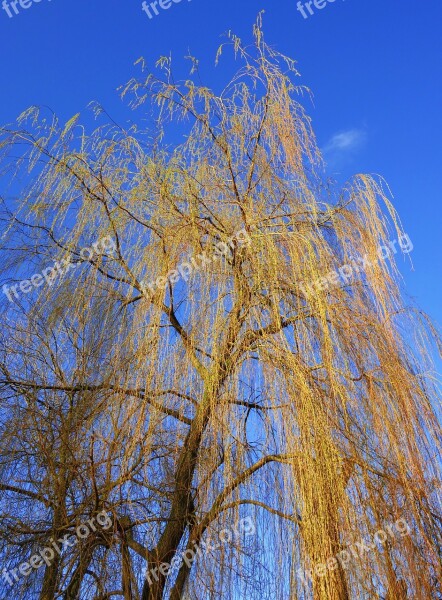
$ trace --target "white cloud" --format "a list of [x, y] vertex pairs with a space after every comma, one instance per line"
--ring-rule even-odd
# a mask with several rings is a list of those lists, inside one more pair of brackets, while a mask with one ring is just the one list
[[366, 138], [366, 131], [359, 129], [349, 129], [351, 130], [344, 131], [334, 134], [322, 149], [324, 157], [328, 163], [340, 163], [351, 156], [365, 144]]

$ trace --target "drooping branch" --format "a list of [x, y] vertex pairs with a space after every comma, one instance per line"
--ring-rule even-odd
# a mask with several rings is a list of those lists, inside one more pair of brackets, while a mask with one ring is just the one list
[[[67, 386], [38, 384], [29, 382], [17, 381], [11, 381], [1, 380], [0, 384], [7, 384], [18, 388], [22, 387], [26, 389], [31, 389], [41, 391], [60, 391], [74, 393], [80, 393], [88, 391], [92, 392], [111, 391], [115, 393], [120, 393], [140, 398], [147, 401], [155, 408], [166, 414], [175, 418], [188, 425], [192, 424], [192, 420], [186, 417], [175, 410], [167, 407], [155, 401], [154, 397], [170, 393], [169, 391], [159, 392], [151, 394], [146, 394], [146, 390], [138, 389], [125, 388], [113, 385], [107, 384]], [[180, 394], [180, 397], [185, 397], [190, 400], [190, 396]]]

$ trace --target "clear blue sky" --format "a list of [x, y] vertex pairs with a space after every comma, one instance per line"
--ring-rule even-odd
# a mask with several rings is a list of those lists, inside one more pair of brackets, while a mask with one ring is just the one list
[[441, 324], [442, 318], [440, 303], [441, 281], [441, 218], [442, 180], [439, 174], [441, 167], [442, 86], [441, 82], [442, 58], [442, 0], [334, 0], [305, 19], [296, 8], [296, 0], [183, 0], [151, 19], [142, 10], [140, 0], [21, 0], [29, 9], [17, 8], [20, 13], [9, 19], [6, 10], [0, 10], [0, 123], [10, 122], [30, 104], [47, 105], [64, 119], [85, 110], [88, 101], [97, 100], [118, 120], [128, 118], [115, 89], [138, 72], [132, 62], [143, 55], [151, 65], [159, 55], [172, 54], [177, 60], [189, 51], [201, 59], [201, 71], [204, 83], [217, 86], [233, 73], [230, 60], [226, 60], [214, 71], [213, 60], [222, 33], [230, 29], [245, 39], [251, 37], [251, 27], [260, 9], [265, 9], [264, 25], [267, 41], [297, 60], [302, 80], [314, 93], [314, 106], [305, 99], [320, 145], [326, 148], [331, 167], [343, 177], [355, 172], [381, 173], [390, 184], [406, 230], [414, 243], [412, 258], [415, 271], [404, 265], [407, 292]]

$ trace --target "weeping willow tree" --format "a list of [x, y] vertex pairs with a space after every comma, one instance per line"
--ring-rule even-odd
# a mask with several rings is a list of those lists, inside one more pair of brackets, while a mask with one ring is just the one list
[[[3, 593], [23, 598], [105, 599], [118, 596], [143, 600], [241, 598], [318, 600], [440, 598], [441, 592], [438, 389], [430, 352], [437, 337], [424, 313], [403, 303], [393, 252], [388, 261], [380, 258], [379, 247], [404, 232], [381, 179], [359, 174], [342, 187], [324, 180], [322, 160], [307, 115], [298, 100], [305, 88], [295, 85], [295, 63], [266, 45], [258, 19], [251, 47], [230, 34], [228, 43], [242, 67], [220, 94], [197, 83], [198, 65], [192, 58], [190, 79], [176, 84], [169, 59], [161, 59], [153, 73], [141, 62], [142, 74], [122, 88], [122, 95], [153, 124], [149, 130], [107, 122], [88, 134], [77, 116], [63, 126], [56, 117], [31, 107], [13, 127], [2, 128], [1, 158], [3, 181], [9, 181], [3, 200], [3, 322], [1, 336], [1, 553], [8, 570], [103, 510], [112, 515], [112, 528], [97, 531], [13, 584], [2, 580]], [[361, 265], [354, 278], [331, 285], [311, 285], [348, 264]], [[20, 281], [45, 270], [48, 279], [20, 287]], [[104, 238], [108, 243], [97, 252], [83, 252]], [[396, 534], [392, 523], [405, 523], [407, 536]], [[360, 553], [349, 550], [364, 542], [369, 545]]]

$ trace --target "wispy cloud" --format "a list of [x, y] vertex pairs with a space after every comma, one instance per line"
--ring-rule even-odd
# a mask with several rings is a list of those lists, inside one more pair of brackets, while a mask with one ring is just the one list
[[350, 158], [365, 144], [367, 136], [365, 130], [359, 129], [351, 129], [334, 134], [325, 145], [322, 150], [326, 162], [335, 166], [347, 161]]

